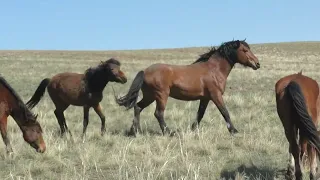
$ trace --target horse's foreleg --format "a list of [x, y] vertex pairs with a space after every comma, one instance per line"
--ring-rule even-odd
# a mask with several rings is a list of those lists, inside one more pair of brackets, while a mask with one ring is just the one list
[[84, 106], [83, 109], [84, 115], [83, 124], [83, 128], [82, 139], [83, 139], [86, 133], [87, 125], [88, 127], [89, 117], [89, 111], [90, 107], [88, 106]]
[[197, 114], [197, 118], [195, 122], [192, 125], [191, 130], [195, 130], [199, 125], [203, 117], [209, 102], [209, 99], [201, 99], [200, 102]]
[[95, 112], [97, 113], [101, 120], [101, 136], [103, 136], [106, 131], [105, 122], [105, 117], [102, 111], [101, 105], [99, 104], [93, 107]]
[[8, 154], [13, 152], [10, 142], [10, 141], [7, 135], [7, 117], [3, 114], [5, 113], [1, 113], [1, 117], [2, 117], [0, 120], [0, 127], [1, 135], [3, 139], [3, 141], [6, 146], [6, 151]]
[[234, 134], [238, 133], [238, 132], [235, 128], [230, 118], [229, 112], [228, 111], [225, 105], [223, 100], [222, 95], [221, 93], [215, 93], [217, 94], [212, 94], [211, 96], [212, 100], [219, 110], [227, 124], [228, 131], [233, 135]]

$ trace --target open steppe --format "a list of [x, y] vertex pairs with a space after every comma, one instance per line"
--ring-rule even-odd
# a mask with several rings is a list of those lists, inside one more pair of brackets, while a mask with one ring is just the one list
[[[49, 77], [59, 72], [71, 71], [81, 73], [91, 66], [95, 66], [102, 60], [114, 57], [120, 60], [122, 64], [121, 68], [126, 74], [129, 81], [125, 84], [108, 83], [104, 91], [104, 98], [102, 102], [103, 111], [106, 115], [107, 133], [101, 138], [100, 133], [100, 119], [91, 108], [87, 137], [84, 144], [81, 139], [83, 112], [81, 107], [70, 106], [65, 112], [66, 121], [73, 134], [75, 143], [71, 142], [68, 136], [63, 139], [59, 137], [59, 127], [53, 112], [54, 106], [47, 93], [33, 111], [39, 114], [38, 119], [43, 127], [47, 150], [44, 154], [38, 154], [23, 140], [21, 131], [10, 117], [8, 131], [13, 147], [14, 153], [12, 157], [7, 157], [2, 139], [0, 145], [0, 176], [1, 180], [10, 179], [109, 179], [213, 179], [284, 179], [283, 170], [287, 167], [288, 159], [288, 144], [284, 135], [282, 126], [276, 112], [274, 86], [276, 81], [283, 76], [301, 71], [320, 82], [320, 42], [294, 42], [290, 43], [256, 44], [251, 45], [252, 52], [260, 59], [261, 68], [257, 71], [238, 65], [234, 67], [227, 81], [227, 89], [224, 95], [224, 99], [232, 120], [239, 133], [234, 137], [230, 136], [222, 116], [211, 101], [198, 131], [192, 132], [189, 127], [195, 119], [199, 101], [186, 102], [169, 99], [165, 114], [166, 123], [173, 129], [179, 129], [179, 134], [173, 137], [162, 136], [158, 123], [154, 116], [155, 104], [151, 105], [141, 113], [141, 123], [144, 133], [136, 138], [128, 137], [124, 135], [131, 125], [134, 111], [126, 111], [116, 105], [112, 91], [112, 85], [119, 95], [126, 93], [134, 77], [138, 71], [154, 63], [189, 64], [196, 60], [199, 54], [206, 52], [210, 47], [121, 51], [0, 51], [0, 73], [21, 96], [25, 102], [30, 98], [42, 79]], [[307, 172], [304, 177], [309, 177]]]

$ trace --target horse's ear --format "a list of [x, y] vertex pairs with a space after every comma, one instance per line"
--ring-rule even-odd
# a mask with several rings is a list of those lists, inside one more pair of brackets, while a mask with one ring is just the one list
[[237, 48], [240, 47], [241, 42], [238, 40], [236, 40], [236, 44]]
[[246, 41], [246, 37], [243, 41], [244, 43]]

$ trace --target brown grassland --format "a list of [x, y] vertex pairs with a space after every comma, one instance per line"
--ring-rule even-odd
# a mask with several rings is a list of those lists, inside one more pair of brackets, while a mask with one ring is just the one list
[[[26, 102], [32, 95], [42, 79], [49, 77], [59, 72], [71, 71], [80, 73], [85, 71], [88, 67], [97, 65], [100, 61], [113, 57], [118, 58], [122, 64], [122, 69], [128, 77], [128, 82], [123, 85], [109, 82], [104, 91], [104, 98], [102, 102], [103, 111], [106, 115], [107, 131], [103, 137], [100, 136], [100, 119], [91, 108], [87, 137], [84, 144], [81, 139], [83, 112], [81, 107], [70, 106], [65, 112], [66, 121], [73, 134], [75, 143], [71, 142], [69, 136], [63, 139], [59, 137], [59, 127], [53, 112], [54, 106], [47, 93], [33, 111], [39, 114], [38, 119], [43, 127], [47, 150], [44, 154], [38, 154], [23, 140], [21, 131], [10, 117], [8, 131], [15, 154], [7, 157], [2, 139], [0, 145], [0, 176], [1, 180], [10, 179], [110, 179], [189, 179], [284, 179], [283, 170], [287, 167], [288, 159], [288, 145], [283, 132], [283, 128], [276, 112], [274, 86], [276, 81], [283, 76], [303, 70], [303, 74], [310, 76], [320, 82], [320, 42], [297, 42], [291, 43], [257, 44], [251, 46], [252, 50], [259, 59], [262, 67], [257, 71], [237, 65], [232, 71], [227, 82], [227, 88], [224, 98], [232, 120], [239, 133], [234, 137], [229, 135], [224, 119], [211, 101], [198, 130], [192, 133], [190, 126], [195, 119], [199, 101], [186, 102], [175, 100], [170, 98], [165, 113], [165, 119], [169, 127], [180, 130], [177, 136], [171, 137], [161, 135], [161, 131], [157, 121], [154, 116], [155, 104], [151, 105], [141, 113], [141, 123], [144, 133], [135, 138], [125, 136], [125, 132], [130, 128], [133, 116], [133, 110], [126, 111], [116, 105], [112, 91], [112, 85], [120, 96], [126, 93], [134, 77], [138, 71], [154, 63], [189, 64], [196, 60], [198, 55], [207, 51], [208, 47], [192, 48], [121, 51], [0, 51], [0, 73], [10, 83]], [[309, 177], [307, 172], [304, 177]]]

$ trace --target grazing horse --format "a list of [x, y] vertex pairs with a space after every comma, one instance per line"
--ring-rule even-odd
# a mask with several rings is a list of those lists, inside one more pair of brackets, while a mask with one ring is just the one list
[[[238, 63], [256, 70], [261, 67], [257, 58], [251, 51], [249, 45], [244, 41], [235, 40], [223, 43], [218, 49], [213, 48], [208, 52], [202, 55], [193, 63], [189, 65], [154, 64], [137, 73], [127, 94], [122, 97], [116, 98], [116, 101], [119, 106], [124, 106], [127, 110], [134, 107], [134, 118], [130, 134], [136, 136], [137, 130], [141, 133], [140, 120], [140, 112], [156, 100], [156, 109], [154, 115], [158, 121], [163, 135], [167, 132], [170, 134], [175, 132], [168, 128], [164, 120], [164, 113], [168, 97], [171, 97], [178, 100], [189, 101], [200, 100], [196, 121], [192, 125], [192, 130], [198, 127], [210, 100], [217, 106], [227, 124], [227, 127], [230, 133], [233, 134], [238, 132], [231, 122], [229, 114], [222, 97], [225, 91], [226, 82], [229, 74], [236, 63]], [[143, 94], [142, 100], [137, 103], [140, 88]]]
[[301, 162], [304, 152], [308, 155], [310, 166], [310, 179], [314, 179], [316, 173], [317, 165], [316, 155], [319, 156], [320, 150], [320, 139], [316, 127], [318, 123], [320, 108], [320, 96], [318, 83], [316, 81], [309, 77], [302, 75], [302, 71], [298, 73], [286, 76], [278, 80], [275, 85], [276, 99], [277, 112], [284, 128], [285, 135], [289, 143], [289, 147], [290, 161], [287, 172], [289, 177], [293, 179], [294, 173], [297, 180], [302, 179]]
[[101, 119], [101, 135], [104, 135], [105, 131], [105, 117], [101, 109], [100, 103], [103, 98], [103, 91], [108, 82], [126, 83], [127, 79], [124, 73], [120, 69], [120, 62], [113, 58], [112, 58], [104, 62], [102, 62], [96, 67], [87, 69], [84, 74], [82, 74], [67, 72], [57, 74], [50, 79], [50, 78], [43, 79], [30, 100], [26, 103], [28, 107], [33, 108], [41, 99], [45, 92], [46, 87], [48, 92], [48, 93], [56, 108], [54, 112], [59, 124], [61, 131], [61, 135], [62, 137], [67, 130], [72, 137], [65, 120], [64, 112], [70, 105], [79, 106], [83, 106], [84, 117], [82, 138], [84, 137], [89, 121], [89, 109], [92, 107]]
[[13, 152], [10, 141], [8, 137], [7, 130], [7, 119], [9, 115], [15, 120], [17, 124], [20, 128], [23, 134], [23, 137], [26, 142], [38, 152], [43, 153], [46, 149], [46, 145], [43, 139], [42, 133], [42, 129], [37, 119], [37, 115], [33, 114], [26, 106], [20, 97], [4, 78], [0, 76], [0, 127], [1, 135], [6, 146], [7, 153]]

